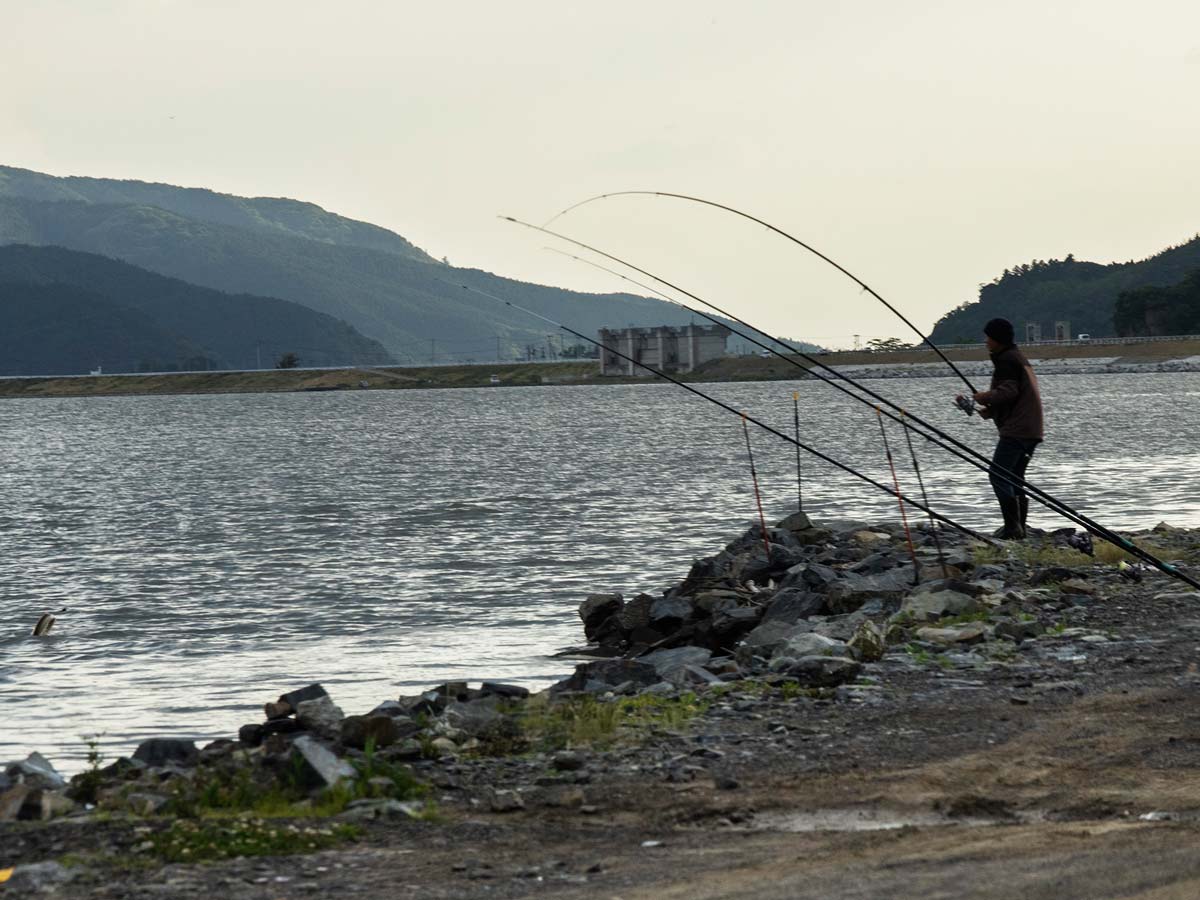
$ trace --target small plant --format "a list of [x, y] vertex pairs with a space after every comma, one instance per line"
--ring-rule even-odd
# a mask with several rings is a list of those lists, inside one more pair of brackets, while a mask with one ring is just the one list
[[86, 760], [87, 768], [72, 779], [70, 788], [67, 792], [69, 797], [79, 803], [94, 805], [97, 801], [97, 793], [102, 780], [100, 765], [104, 758], [100, 748], [100, 740], [104, 737], [104, 733], [94, 733], [80, 736], [87, 748]]
[[918, 647], [912, 644], [907, 644], [904, 650], [914, 662], [923, 665], [927, 664], [932, 661], [933, 657], [927, 650]]

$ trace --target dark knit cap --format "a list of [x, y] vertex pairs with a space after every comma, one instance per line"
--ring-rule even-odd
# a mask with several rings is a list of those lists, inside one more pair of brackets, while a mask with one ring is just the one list
[[1004, 345], [1010, 345], [1014, 343], [1014, 327], [1011, 322], [1003, 318], [993, 318], [987, 322], [983, 330], [986, 335]]

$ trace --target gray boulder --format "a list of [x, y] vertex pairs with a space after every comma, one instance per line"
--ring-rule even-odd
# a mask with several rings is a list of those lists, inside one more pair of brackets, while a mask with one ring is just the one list
[[310, 787], [321, 788], [332, 786], [344, 779], [354, 779], [357, 774], [355, 769], [346, 761], [340, 758], [331, 750], [309, 735], [302, 735], [293, 741], [291, 747], [293, 764], [300, 776], [302, 783]]
[[75, 874], [72, 870], [55, 861], [45, 861], [37, 863], [17, 865], [8, 881], [4, 886], [5, 893], [10, 893], [14, 896], [57, 891], [58, 887], [72, 880]]
[[170, 764], [185, 766], [194, 765], [197, 761], [199, 753], [193, 741], [173, 738], [157, 738], [143, 741], [134, 752], [133, 758], [153, 767], [162, 767]]
[[843, 656], [847, 651], [846, 643], [812, 632], [808, 631], [797, 633], [793, 632], [788, 634], [774, 649], [772, 656], [788, 656], [796, 658], [818, 656]]
[[687, 598], [680, 596], [667, 596], [656, 599], [650, 607], [650, 626], [657, 631], [666, 634], [670, 634], [692, 618], [693, 610], [692, 606]]
[[786, 674], [796, 678], [805, 686], [814, 687], [834, 687], [854, 680], [861, 673], [861, 664], [849, 658], [825, 656], [810, 656], [799, 658], [786, 670]]
[[[363, 749], [370, 743], [375, 748], [379, 749], [390, 746], [406, 735], [415, 732], [402, 730], [401, 723], [409, 723], [406, 719], [379, 714], [360, 716], [348, 716], [339, 722], [340, 741], [345, 746]], [[412, 727], [417, 728], [414, 722]]]
[[296, 717], [301, 726], [305, 729], [326, 738], [335, 738], [339, 736], [341, 722], [345, 715], [327, 694], [313, 699], [300, 702], [296, 708]]
[[639, 660], [618, 658], [593, 661], [577, 665], [574, 674], [550, 687], [551, 693], [610, 690], [614, 687], [628, 683], [636, 687], [644, 687], [658, 683], [660, 679], [654, 666]]
[[591, 640], [596, 632], [603, 623], [615, 614], [619, 613], [623, 605], [623, 596], [619, 593], [598, 593], [589, 595], [580, 605], [578, 613], [583, 623], [586, 637]]
[[951, 590], [942, 590], [931, 592], [916, 592], [905, 598], [895, 618], [912, 618], [919, 622], [932, 621], [948, 616], [957, 616], [971, 614], [979, 611], [981, 607], [976, 599], [966, 594]]
[[825, 613], [826, 599], [823, 594], [801, 587], [794, 587], [778, 591], [772, 599], [763, 616], [763, 622], [783, 622], [789, 624], [794, 624], [802, 619]]
[[650, 611], [655, 599], [652, 595], [641, 593], [630, 600], [621, 608], [618, 614], [618, 621], [622, 629], [627, 632], [640, 628], [647, 628], [650, 624]]
[[41, 754], [35, 751], [22, 761], [11, 764], [7, 769], [5, 774], [9, 782], [24, 784], [36, 788], [44, 788], [52, 790], [59, 790], [66, 787], [66, 781], [55, 769], [51, 763]]
[[303, 688], [286, 693], [281, 695], [277, 702], [282, 703], [286, 703], [293, 711], [297, 709], [299, 703], [309, 700], [316, 699], [322, 696], [328, 696], [322, 685], [318, 683], [313, 683]]
[[712, 655], [711, 651], [700, 647], [684, 646], [655, 651], [639, 658], [640, 661], [653, 666], [659, 679], [673, 683], [682, 683], [688, 680], [687, 666], [702, 666], [709, 661]]

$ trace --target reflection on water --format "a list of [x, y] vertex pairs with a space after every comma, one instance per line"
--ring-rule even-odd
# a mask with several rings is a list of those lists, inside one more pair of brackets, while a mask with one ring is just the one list
[[[168, 734], [220, 737], [261, 716], [260, 703], [309, 680], [321, 680], [347, 712], [362, 712], [382, 699], [452, 677], [508, 679], [540, 687], [571, 667], [546, 655], [582, 637], [574, 609], [591, 590], [662, 590], [756, 513], [738, 418], [670, 386], [630, 386], [17, 401], [0, 402], [0, 701], [0, 760], [38, 748], [60, 761], [83, 756], [82, 734], [104, 732], [109, 752], [128, 751], [143, 737]], [[1194, 436], [1200, 429], [1200, 375], [1043, 377], [1050, 431], [1029, 472], [1036, 483], [1113, 527], [1200, 523]], [[791, 432], [793, 388], [800, 388], [804, 439], [882, 481], [889, 478], [873, 414], [820, 384], [773, 383], [706, 386], [713, 394]], [[919, 447], [931, 501], [940, 511], [976, 527], [994, 524], [985, 475], [931, 448]], [[894, 500], [849, 476], [805, 458], [805, 504], [816, 517], [893, 518]], [[873, 381], [872, 386], [989, 453], [993, 428], [953, 410], [954, 380]], [[786, 515], [796, 500], [794, 448], [761, 432], [752, 436], [769, 516]], [[68, 606], [49, 641], [26, 636], [42, 611]], [[912, 487], [907, 452], [895, 432], [899, 476]]]

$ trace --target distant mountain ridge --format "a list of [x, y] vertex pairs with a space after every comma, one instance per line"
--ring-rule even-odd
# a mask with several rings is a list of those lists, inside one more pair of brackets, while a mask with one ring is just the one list
[[201, 188], [185, 188], [159, 183], [74, 176], [58, 177], [19, 168], [0, 166], [0, 196], [38, 201], [72, 201], [90, 204], [157, 207], [186, 218], [268, 234], [286, 235], [334, 244], [390, 252], [424, 262], [434, 262], [430, 256], [402, 237], [384, 228], [331, 213], [312, 203], [283, 198], [245, 198]]
[[120, 261], [54, 246], [0, 245], [0, 374], [80, 374], [99, 366], [110, 372], [149, 370], [270, 367], [282, 353], [295, 352], [303, 365], [381, 365], [393, 361], [385, 348], [338, 319], [289, 301], [267, 297], [228, 294], [150, 272]]
[[[549, 328], [526, 314], [462, 289], [466, 285], [524, 306], [591, 336], [604, 327], [686, 324], [698, 317], [665, 301], [622, 293], [587, 294], [512, 280], [479, 270], [455, 268], [435, 261], [400, 236], [294, 201], [247, 200], [195, 189], [91, 178], [61, 178], [0, 166], [0, 243], [52, 244], [113, 257], [162, 274], [221, 291], [285, 298], [346, 321], [365, 335], [379, 341], [397, 360], [409, 362], [488, 360], [521, 357], [527, 348], [545, 347]], [[306, 211], [298, 223], [283, 213], [294, 208]]]
[[1017, 329], [1018, 342], [1025, 340], [1025, 322], [1039, 323], [1044, 340], [1054, 338], [1054, 322], [1069, 321], [1072, 336], [1085, 333], [1095, 337], [1114, 336], [1117, 332], [1113, 319], [1118, 296], [1124, 291], [1145, 287], [1166, 287], [1180, 282], [1188, 272], [1200, 267], [1200, 239], [1200, 234], [1185, 243], [1171, 247], [1143, 260], [1105, 265], [1077, 260], [1071, 255], [1062, 260], [1038, 260], [1009, 269], [990, 283], [981, 286], [978, 299], [961, 305], [938, 320], [929, 336], [934, 343], [980, 342], [983, 327], [989, 319], [996, 317], [1008, 318]]

